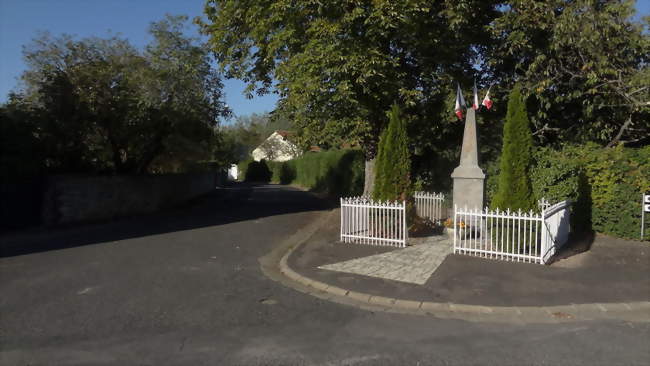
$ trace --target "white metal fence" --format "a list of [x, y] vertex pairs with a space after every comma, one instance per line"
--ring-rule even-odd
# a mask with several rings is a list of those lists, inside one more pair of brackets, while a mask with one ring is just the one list
[[382, 202], [374, 201], [366, 197], [353, 197], [349, 198], [341, 198], [341, 242], [351, 242], [376, 245], [388, 245], [401, 247], [405, 247], [408, 237], [405, 213], [405, 202]]
[[516, 212], [484, 209], [483, 211], [475, 210], [462, 210], [455, 207], [454, 224], [454, 253], [474, 255], [482, 257], [545, 264], [555, 254], [557, 249], [566, 243], [569, 231], [569, 217], [570, 201], [564, 201], [548, 207], [539, 214], [531, 212]]
[[419, 191], [414, 193], [416, 213], [419, 217], [429, 219], [434, 223], [438, 223], [442, 220], [447, 218], [443, 216], [444, 193], [432, 193]]

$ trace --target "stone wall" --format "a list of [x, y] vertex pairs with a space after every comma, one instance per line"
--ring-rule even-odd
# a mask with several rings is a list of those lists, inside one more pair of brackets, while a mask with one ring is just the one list
[[217, 173], [194, 173], [186, 174], [127, 176], [55, 176], [47, 179], [43, 200], [43, 224], [50, 226], [53, 225], [105, 220], [135, 214], [150, 213], [165, 207], [173, 206], [214, 190], [217, 185]]

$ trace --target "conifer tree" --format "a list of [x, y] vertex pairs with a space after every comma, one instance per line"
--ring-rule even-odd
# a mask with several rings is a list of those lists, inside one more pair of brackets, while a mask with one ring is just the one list
[[504, 127], [502, 151], [500, 161], [500, 170], [497, 191], [492, 201], [491, 207], [495, 208], [516, 210], [521, 209], [525, 211], [535, 208], [535, 202], [532, 190], [532, 186], [529, 174], [532, 160], [533, 141], [526, 106], [519, 85], [515, 85], [509, 97], [506, 120]]
[[389, 120], [389, 125], [383, 132], [380, 138], [376, 167], [376, 172], [375, 189], [373, 194], [373, 198], [379, 200], [406, 200], [410, 192], [410, 168], [411, 164], [408, 146], [408, 139], [405, 122], [401, 115], [401, 111], [397, 104], [393, 104], [388, 114]]

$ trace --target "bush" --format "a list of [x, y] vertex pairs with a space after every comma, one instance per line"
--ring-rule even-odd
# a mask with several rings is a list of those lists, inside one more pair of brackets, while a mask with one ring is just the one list
[[245, 178], [248, 167], [250, 163], [254, 161], [253, 159], [249, 158], [249, 159], [242, 161], [237, 164], [238, 170], [238, 180], [243, 181]]
[[525, 103], [518, 86], [515, 86], [510, 94], [508, 103], [506, 121], [504, 126], [503, 145], [500, 161], [500, 172], [497, 191], [492, 200], [492, 207], [504, 209], [509, 208], [513, 210], [521, 209], [527, 211], [536, 208], [529, 173], [532, 161], [533, 143]]
[[[640, 232], [641, 193], [650, 191], [650, 146], [637, 149], [620, 146], [608, 149], [592, 144], [578, 146], [569, 146], [559, 151], [546, 148], [538, 149], [535, 154], [536, 163], [531, 175], [535, 195], [538, 199], [543, 197], [554, 203], [568, 198], [574, 201], [572, 219], [573, 230], [593, 229], [598, 232], [624, 238], [638, 239]], [[650, 231], [644, 239], [650, 240]]]
[[[630, 148], [625, 148], [621, 145], [615, 148], [604, 149], [594, 145], [587, 145], [581, 148], [568, 149], [568, 153], [574, 156], [578, 163], [583, 167], [592, 203], [591, 210], [591, 223], [594, 230], [615, 236], [638, 239], [640, 232], [641, 200], [641, 193], [650, 191], [650, 145], [640, 149]], [[645, 239], [650, 239], [650, 233], [647, 233]]]
[[268, 165], [264, 159], [258, 162], [254, 161], [250, 161], [247, 166], [244, 175], [245, 181], [250, 182], [262, 182], [267, 183], [271, 181], [272, 173]]
[[389, 113], [389, 124], [382, 134], [379, 142], [376, 166], [376, 176], [373, 194], [374, 199], [385, 201], [390, 200], [407, 199], [411, 189], [410, 174], [411, 161], [408, 146], [408, 138], [405, 123], [398, 106], [394, 103]]
[[364, 157], [361, 151], [355, 150], [332, 150], [318, 153], [307, 153], [298, 158], [284, 162], [269, 162], [268, 166], [272, 174], [271, 181], [275, 183], [298, 185], [313, 191], [326, 193], [333, 196], [359, 195], [363, 192], [364, 172]]

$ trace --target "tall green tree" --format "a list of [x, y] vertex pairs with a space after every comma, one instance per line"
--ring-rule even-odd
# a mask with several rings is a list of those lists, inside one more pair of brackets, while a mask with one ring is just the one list
[[[275, 89], [280, 96], [279, 109], [293, 120], [304, 145], [336, 146], [346, 141], [363, 147], [367, 160], [366, 181], [371, 182], [374, 175], [372, 168], [380, 133], [388, 123], [384, 109], [396, 100], [405, 106], [405, 112], [428, 123], [421, 123], [433, 132], [436, 127], [453, 121], [446, 113], [446, 103], [451, 104], [452, 79], [471, 76], [474, 64], [481, 63], [480, 54], [488, 39], [482, 36], [484, 27], [494, 18], [496, 1], [465, 0], [432, 2], [427, 0], [375, 1], [334, 0], [330, 1], [254, 0], [208, 0], [204, 10], [207, 20], [202, 23], [204, 32], [210, 36], [210, 43], [226, 76], [242, 79], [248, 83], [247, 93], [267, 93]], [[443, 134], [431, 132], [432, 138], [439, 138]]]
[[495, 43], [493, 47], [486, 49], [486, 57], [495, 82], [505, 89], [519, 82], [525, 95], [530, 96], [529, 104], [535, 137], [542, 143], [584, 142], [593, 141], [605, 146], [612, 146], [618, 143], [641, 144], [650, 142], [650, 41], [649, 16], [641, 23], [634, 20], [634, 1], [623, 0], [611, 1], [589, 0], [547, 0], [543, 1], [509, 0], [500, 10], [500, 14], [490, 26]]
[[507, 114], [503, 132], [503, 144], [500, 162], [500, 169], [497, 192], [491, 201], [494, 208], [528, 211], [535, 208], [535, 203], [530, 176], [530, 172], [532, 161], [533, 143], [531, 130], [524, 98], [522, 97], [520, 87], [516, 84], [509, 96]]
[[170, 16], [150, 26], [153, 41], [143, 50], [138, 50], [126, 40], [118, 37], [76, 39], [70, 36], [52, 37], [44, 33], [25, 48], [24, 55], [28, 67], [23, 76], [25, 86], [22, 97], [17, 97], [12, 105], [28, 107], [36, 136], [44, 147], [46, 169], [51, 172], [101, 172], [134, 173], [174, 171], [187, 162], [211, 158], [215, 132], [219, 118], [229, 115], [221, 92], [222, 86], [219, 75], [211, 65], [210, 53], [197, 39], [183, 35], [188, 19], [182, 16]]
[[406, 124], [404, 119], [401, 114], [401, 110], [397, 104], [393, 104], [388, 114], [389, 120], [388, 126], [382, 134], [380, 139], [378, 155], [376, 165], [376, 172], [375, 189], [373, 193], [373, 198], [382, 201], [405, 200], [408, 198], [411, 192], [411, 179], [410, 174], [411, 162]]

